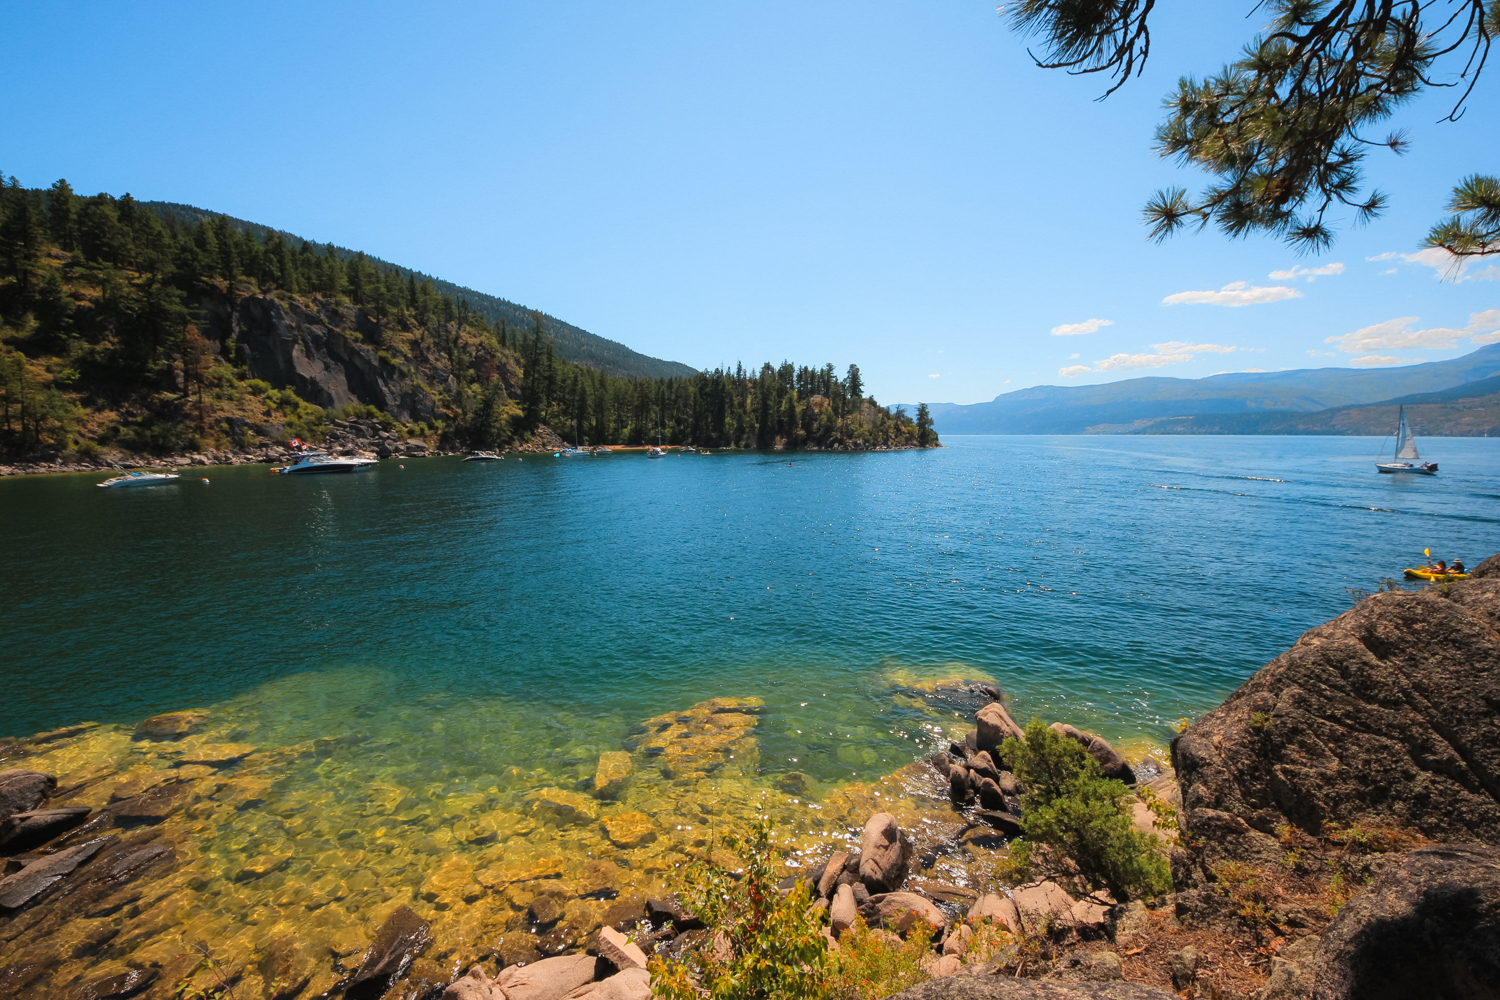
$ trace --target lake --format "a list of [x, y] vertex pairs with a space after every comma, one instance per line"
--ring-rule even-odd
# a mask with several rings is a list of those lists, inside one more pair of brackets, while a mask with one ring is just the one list
[[[0, 735], [21, 736], [89, 720], [101, 724], [30, 763], [98, 781], [97, 804], [170, 776], [201, 783], [202, 815], [175, 831], [193, 904], [161, 924], [162, 936], [190, 921], [248, 949], [315, 912], [329, 948], [399, 900], [452, 919], [435, 931], [450, 956], [514, 927], [535, 877], [584, 878], [584, 865], [605, 858], [637, 889], [656, 887], [704, 840], [700, 824], [732, 821], [772, 794], [804, 845], [845, 835], [874, 807], [904, 808], [940, 826], [942, 804], [902, 769], [964, 729], [968, 719], [933, 693], [939, 682], [972, 677], [1000, 685], [1017, 719], [1063, 720], [1101, 733], [1135, 757], [1160, 752], [1181, 721], [1204, 713], [1305, 630], [1350, 608], [1352, 596], [1432, 554], [1473, 564], [1500, 548], [1500, 440], [1430, 440], [1437, 478], [1378, 476], [1372, 466], [1379, 442], [1360, 438], [953, 437], [938, 451], [865, 454], [735, 453], [461, 462], [458, 458], [405, 459], [354, 476], [278, 477], [259, 467], [191, 469], [172, 487], [98, 491], [99, 474], [0, 480], [5, 691]], [[207, 719], [180, 745], [130, 739], [147, 715], [204, 708]], [[602, 754], [634, 775], [623, 791], [594, 794]], [[651, 740], [672, 726], [695, 749], [685, 756]], [[225, 763], [227, 744], [250, 755]]]

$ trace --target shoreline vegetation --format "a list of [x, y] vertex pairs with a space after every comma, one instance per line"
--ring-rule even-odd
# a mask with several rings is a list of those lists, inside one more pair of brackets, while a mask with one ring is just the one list
[[1103, 739], [1060, 722], [1017, 725], [991, 683], [934, 679], [904, 694], [929, 703], [942, 740], [931, 755], [877, 779], [826, 787], [803, 772], [763, 773], [757, 741], [758, 698], [717, 698], [642, 722], [622, 744], [561, 774], [499, 774], [488, 789], [360, 771], [358, 731], [267, 747], [211, 710], [174, 711], [130, 727], [86, 724], [0, 743], [0, 997], [39, 995], [256, 998], [397, 997], [425, 1000], [872, 999], [900, 992], [908, 1000], [993, 996], [1067, 998], [1128, 981], [1139, 1000], [1177, 996], [1285, 998], [1361, 996], [1372, 982], [1467, 982], [1475, 955], [1495, 955], [1496, 925], [1447, 906], [1459, 893], [1487, 913], [1500, 906], [1500, 799], [1472, 772], [1497, 754], [1494, 627], [1500, 623], [1500, 555], [1463, 582], [1373, 595], [1305, 636], [1171, 742], [1171, 765], [1125, 759]]
[[292, 245], [279, 233], [201, 214], [191, 223], [166, 206], [148, 207], [127, 195], [79, 197], [62, 179], [46, 190], [23, 188], [14, 177], [0, 184], [0, 459], [11, 466], [111, 468], [140, 459], [234, 455], [262, 455], [289, 442], [371, 444], [398, 453], [612, 444], [789, 450], [878, 450], [937, 446], [927, 407], [893, 413], [866, 395], [857, 364], [838, 376], [832, 364], [719, 368], [686, 377], [622, 377], [566, 358], [548, 334], [547, 317], [533, 312], [528, 326], [487, 318], [464, 298], [442, 293], [431, 280], [332, 246]]

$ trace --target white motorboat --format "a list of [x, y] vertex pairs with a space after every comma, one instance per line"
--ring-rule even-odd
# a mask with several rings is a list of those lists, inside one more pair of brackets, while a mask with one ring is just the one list
[[503, 460], [503, 456], [491, 451], [484, 451], [476, 450], [462, 460], [465, 462], [476, 461], [490, 461]]
[[655, 459], [665, 457], [665, 453], [662, 448], [653, 446], [648, 449], [646, 457]]
[[596, 455], [608, 455], [613, 453], [611, 448], [604, 446], [599, 446], [594, 449], [593, 454]]
[[96, 485], [101, 488], [116, 489], [155, 486], [173, 483], [180, 478], [178, 474], [149, 471], [135, 471], [109, 479]]
[[1434, 475], [1438, 472], [1438, 463], [1422, 462], [1415, 444], [1415, 438], [1410, 429], [1404, 414], [1404, 405], [1399, 408], [1398, 428], [1396, 437], [1394, 461], [1387, 463], [1382, 463], [1377, 460], [1376, 467], [1379, 473], [1388, 474], [1403, 474]]
[[376, 464], [376, 460], [358, 456], [341, 456], [322, 451], [304, 451], [298, 454], [296, 462], [273, 471], [286, 475], [350, 473], [368, 469]]

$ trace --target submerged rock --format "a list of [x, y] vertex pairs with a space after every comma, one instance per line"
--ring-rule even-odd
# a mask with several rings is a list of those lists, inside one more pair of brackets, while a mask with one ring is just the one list
[[91, 808], [79, 806], [36, 810], [14, 814], [0, 823], [0, 854], [16, 854], [40, 847], [58, 836], [82, 824], [91, 812]]
[[112, 838], [102, 838], [43, 856], [27, 864], [22, 870], [0, 880], [0, 910], [7, 909], [13, 910], [24, 906], [86, 862], [105, 847], [114, 842]]
[[137, 740], [175, 740], [185, 735], [208, 717], [208, 711], [200, 709], [195, 709], [161, 714], [144, 720], [137, 726], [133, 738]]
[[601, 753], [593, 781], [593, 790], [595, 795], [602, 798], [613, 798], [623, 789], [631, 773], [633, 767], [630, 755], [622, 750]]
[[398, 907], [381, 927], [344, 993], [351, 1000], [374, 1000], [383, 996], [391, 984], [404, 973], [409, 965], [432, 942], [432, 935], [428, 924], [405, 905]]

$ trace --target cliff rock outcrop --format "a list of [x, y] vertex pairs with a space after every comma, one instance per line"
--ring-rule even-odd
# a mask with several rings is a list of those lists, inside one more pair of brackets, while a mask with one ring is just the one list
[[1272, 835], [1285, 824], [1318, 835], [1329, 824], [1398, 828], [1435, 840], [1500, 842], [1500, 580], [1482, 579], [1419, 591], [1377, 594], [1325, 625], [1314, 628], [1173, 742], [1173, 758], [1183, 790], [1183, 825], [1191, 840], [1208, 845], [1205, 849], [1248, 860], [1277, 848]]

